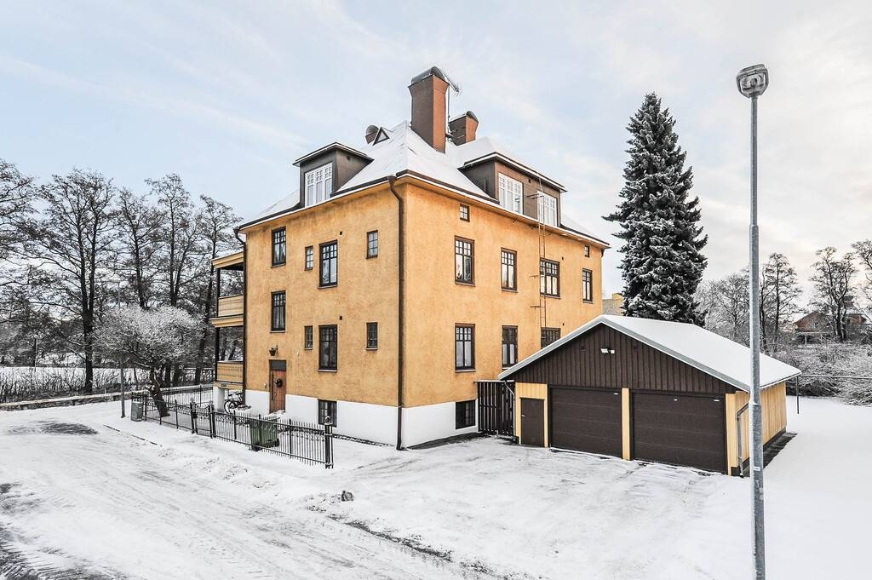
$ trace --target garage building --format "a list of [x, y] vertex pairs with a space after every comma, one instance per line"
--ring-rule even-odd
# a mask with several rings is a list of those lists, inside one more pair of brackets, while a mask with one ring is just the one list
[[[688, 466], [737, 475], [748, 460], [748, 405], [750, 386], [750, 349], [692, 324], [602, 315], [498, 375], [501, 380], [514, 380], [515, 410], [515, 434], [522, 444], [541, 446]], [[774, 443], [786, 430], [786, 381], [800, 374], [798, 369], [761, 354], [761, 397], [765, 446]]]

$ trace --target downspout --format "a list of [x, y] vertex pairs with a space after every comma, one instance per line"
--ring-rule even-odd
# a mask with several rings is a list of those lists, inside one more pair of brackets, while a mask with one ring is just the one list
[[242, 367], [242, 403], [246, 405], [247, 367], [247, 362], [248, 358], [247, 351], [247, 325], [248, 317], [247, 294], [247, 246], [240, 236], [238, 228], [234, 228], [233, 232], [235, 237], [239, 241], [243, 248], [243, 315], [242, 338], [243, 342], [242, 349], [243, 356]]
[[[749, 405], [745, 404], [741, 409], [737, 411], [736, 416], [737, 450], [737, 458], [740, 478], [745, 476], [744, 470], [743, 451], [743, 444], [742, 431], [743, 433], [742, 415], [748, 411]], [[749, 461], [750, 459], [750, 448], [749, 450]]]
[[398, 356], [397, 379], [397, 450], [403, 450], [402, 435], [402, 427], [404, 396], [404, 288], [405, 284], [404, 273], [405, 251], [404, 201], [394, 187], [397, 177], [392, 175], [388, 179], [388, 184], [391, 192], [398, 201]]

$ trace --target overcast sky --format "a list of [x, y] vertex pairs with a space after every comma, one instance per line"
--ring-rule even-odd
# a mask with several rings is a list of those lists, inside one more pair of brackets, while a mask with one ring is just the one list
[[[851, 243], [872, 236], [872, 2], [508, 2], [357, 2], [27, 1], [0, 1], [0, 156], [41, 178], [77, 167], [99, 170], [125, 186], [145, 192], [144, 179], [176, 171], [194, 194], [206, 193], [249, 217], [297, 188], [293, 159], [331, 141], [360, 145], [367, 124], [391, 126], [409, 117], [409, 79], [432, 65], [440, 66], [462, 85], [462, 95], [452, 98], [452, 111], [474, 110], [481, 122], [478, 135], [493, 137], [530, 164], [567, 186], [563, 207], [578, 221], [605, 236], [616, 227], [600, 219], [617, 204], [626, 157], [627, 122], [647, 92], [655, 91], [676, 118], [680, 142], [693, 169], [709, 241], [707, 278], [720, 277], [747, 265], [749, 102], [735, 90], [735, 73], [744, 66], [764, 62], [770, 70], [771, 85], [760, 101], [760, 204], [762, 253], [785, 252], [806, 283], [816, 250], [829, 244], [846, 251]], [[621, 290], [617, 251], [609, 250], [604, 268], [604, 292]]]

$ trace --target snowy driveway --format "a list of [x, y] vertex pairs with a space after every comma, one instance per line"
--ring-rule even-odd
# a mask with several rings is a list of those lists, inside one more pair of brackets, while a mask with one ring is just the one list
[[[677, 468], [510, 446], [496, 440], [479, 440], [426, 450], [399, 453], [389, 448], [336, 441], [337, 470], [329, 471], [151, 424], [118, 420], [116, 403], [79, 407], [0, 413], [0, 579], [13, 580], [41, 570], [46, 578], [80, 579], [137, 578], [512, 578], [723, 579], [747, 577], [750, 551], [748, 481]], [[861, 578], [865, 551], [864, 522], [872, 521], [872, 503], [866, 497], [872, 470], [872, 454], [865, 446], [872, 438], [872, 409], [848, 407], [832, 401], [805, 401], [802, 415], [789, 414], [789, 428], [800, 433], [766, 470], [769, 571], [772, 578]], [[355, 502], [338, 501], [341, 490], [353, 491]], [[834, 484], [824, 475], [828, 470], [839, 475]]]

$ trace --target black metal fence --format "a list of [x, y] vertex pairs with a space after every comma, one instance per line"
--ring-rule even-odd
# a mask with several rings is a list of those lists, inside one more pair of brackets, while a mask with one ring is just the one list
[[[147, 394], [134, 394], [132, 400], [142, 406], [141, 420], [151, 421], [179, 429], [189, 430], [193, 433], [219, 439], [243, 444], [255, 451], [265, 451], [281, 455], [314, 465], [320, 464], [330, 469], [334, 466], [332, 426], [302, 423], [276, 417], [252, 416], [216, 410], [212, 402], [180, 401], [155, 398]], [[131, 412], [131, 419], [139, 419]]]
[[477, 381], [478, 397], [478, 424], [480, 432], [491, 434], [514, 437], [515, 402], [514, 387], [514, 381]]

